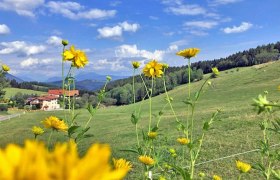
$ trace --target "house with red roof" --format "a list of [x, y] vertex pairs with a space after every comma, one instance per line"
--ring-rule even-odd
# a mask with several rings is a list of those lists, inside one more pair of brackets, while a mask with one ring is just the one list
[[[63, 96], [63, 90], [61, 89], [55, 89], [51, 90], [48, 90], [48, 94], [47, 95], [43, 95], [39, 97], [35, 97], [27, 99], [26, 104], [26, 105], [35, 106], [38, 108], [36, 109], [47, 110], [56, 110], [61, 109], [58, 99]], [[67, 91], [69, 90], [64, 90], [64, 93], [65, 97], [77, 97], [79, 94], [79, 90], [73, 90]]]

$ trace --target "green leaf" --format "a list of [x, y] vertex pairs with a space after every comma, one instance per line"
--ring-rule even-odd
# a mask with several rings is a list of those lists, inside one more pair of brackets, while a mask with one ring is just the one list
[[136, 125], [138, 123], [139, 119], [139, 117], [138, 117], [133, 113], [132, 112], [131, 119], [132, 124]]
[[159, 128], [156, 126], [150, 131], [155, 132], [156, 132]]
[[133, 149], [123, 149], [119, 151], [130, 152], [134, 153], [139, 154], [139, 152], [137, 150]]
[[159, 111], [159, 116], [162, 116], [163, 114], [163, 112], [161, 111]]
[[203, 130], [207, 130], [205, 131], [209, 130], [210, 126], [209, 122], [205, 122], [203, 126]]
[[88, 111], [91, 115], [93, 117], [96, 111], [95, 107], [94, 109], [93, 106], [90, 104], [89, 103], [87, 109]]
[[195, 96], [196, 101], [199, 97], [199, 92], [196, 92], [195, 95]]
[[68, 130], [68, 136], [71, 137], [71, 135], [79, 131], [76, 131], [82, 126], [71, 126]]
[[175, 171], [181, 175], [183, 180], [191, 180], [190, 175], [188, 171], [178, 166], [174, 165], [169, 165], [175, 169]]
[[190, 100], [185, 100], [187, 101], [183, 101], [186, 105], [190, 105], [193, 106], [193, 102]]

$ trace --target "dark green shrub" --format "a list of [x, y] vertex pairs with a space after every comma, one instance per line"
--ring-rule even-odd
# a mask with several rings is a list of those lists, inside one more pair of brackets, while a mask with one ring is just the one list
[[6, 103], [0, 103], [0, 110], [1, 112], [6, 111], [8, 111], [8, 104]]

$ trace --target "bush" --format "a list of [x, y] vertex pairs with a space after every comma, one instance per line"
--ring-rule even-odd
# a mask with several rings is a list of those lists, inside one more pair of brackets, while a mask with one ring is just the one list
[[8, 104], [4, 103], [1, 103], [0, 106], [0, 110], [1, 112], [6, 111], [8, 111]]

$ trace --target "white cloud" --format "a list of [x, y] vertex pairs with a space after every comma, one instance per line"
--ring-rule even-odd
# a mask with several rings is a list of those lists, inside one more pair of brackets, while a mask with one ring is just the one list
[[29, 67], [35, 65], [37, 65], [39, 63], [39, 59], [35, 58], [29, 58], [25, 60], [20, 63], [20, 66], [24, 68], [25, 67]]
[[170, 45], [168, 49], [169, 51], [174, 52], [172, 51], [177, 51], [178, 50], [178, 46], [174, 44], [172, 45]]
[[161, 0], [162, 4], [171, 5], [181, 5], [182, 4], [182, 0], [162, 0], [162, 2]]
[[10, 32], [10, 30], [8, 26], [4, 24], [0, 24], [0, 35], [3, 34], [9, 34]]
[[65, 2], [61, 2], [51, 1], [47, 3], [47, 7], [51, 10], [49, 11], [56, 14], [61, 14], [61, 15], [70, 19], [76, 20], [79, 19], [102, 19], [107, 18], [114, 17], [117, 12], [116, 10], [107, 10], [95, 9], [85, 10], [84, 11], [85, 7], [76, 2], [70, 2], [72, 1]]
[[121, 23], [118, 24], [123, 28], [123, 32], [124, 31], [136, 32], [140, 27], [140, 25], [135, 23], [133, 24], [129, 24], [129, 23], [125, 21]]
[[122, 70], [127, 69], [122, 63], [124, 63], [118, 59], [116, 60], [110, 61], [106, 59], [99, 59], [101, 60], [96, 60], [98, 61], [94, 63], [93, 68], [95, 70], [102, 70], [104, 69], [114, 71], [118, 71]]
[[214, 1], [210, 2], [210, 5], [216, 6], [219, 5], [223, 5], [239, 2], [243, 0], [212, 0]]
[[122, 34], [122, 28], [119, 26], [115, 26], [113, 27], [106, 27], [100, 28], [97, 30], [99, 33], [99, 37], [102, 38], [108, 38], [117, 39], [121, 38]]
[[2, 49], [0, 48], [0, 54], [8, 54], [17, 53], [21, 55], [27, 55], [27, 56], [41, 53], [45, 51], [46, 49], [46, 47], [42, 45], [30, 45], [23, 41], [15, 41], [11, 42], [4, 42], [0, 43], [0, 47], [4, 47]]
[[206, 10], [202, 7], [198, 5], [192, 4], [194, 5], [184, 5], [168, 7], [166, 10], [168, 12], [172, 13], [176, 15], [201, 15], [206, 14]]
[[224, 33], [228, 34], [233, 33], [239, 33], [244, 32], [248, 30], [253, 27], [253, 24], [252, 24], [248, 22], [242, 22], [240, 26], [227, 27], [223, 29], [222, 29]]
[[186, 40], [179, 40], [177, 41], [171, 42], [170, 45], [184, 46], [189, 44], [190, 43]]
[[153, 59], [162, 60], [165, 53], [165, 51], [161, 50], [156, 50], [153, 52], [152, 52], [145, 50], [141, 50], [137, 48], [137, 45], [133, 44], [135, 45], [122, 45], [118, 47], [115, 51], [116, 58], [117, 57], [124, 58], [128, 58], [139, 57], [147, 59]]
[[149, 16], [150, 19], [154, 20], [158, 20], [159, 18], [160, 17], [153, 16]]
[[195, 27], [203, 29], [210, 29], [218, 25], [218, 22], [214, 21], [188, 21], [190, 22], [186, 22], [183, 24], [184, 26], [193, 28]]
[[35, 67], [39, 65], [44, 65], [49, 64], [55, 60], [51, 59], [48, 58], [44, 59], [41, 60], [37, 58], [28, 58], [28, 59], [21, 61], [20, 65], [22, 68], [31, 67]]
[[208, 33], [204, 31], [200, 30], [190, 30], [189, 33], [193, 35], [200, 36], [204, 36], [208, 35]]
[[61, 46], [62, 38], [61, 38], [57, 36], [50, 36], [47, 41], [47, 45], [48, 44], [56, 46]]
[[97, 30], [99, 33], [99, 38], [103, 38], [118, 39], [116, 40], [121, 39], [123, 32], [123, 31], [132, 32], [136, 32], [140, 27], [140, 25], [135, 23], [131, 24], [127, 23], [129, 22], [124, 21], [124, 22], [118, 24], [118, 25], [111, 27], [105, 27], [97, 29]]
[[11, 11], [14, 11], [19, 15], [31, 17], [35, 17], [34, 10], [39, 7], [43, 5], [44, 4], [44, 0], [2, 0], [0, 3], [0, 9]]

